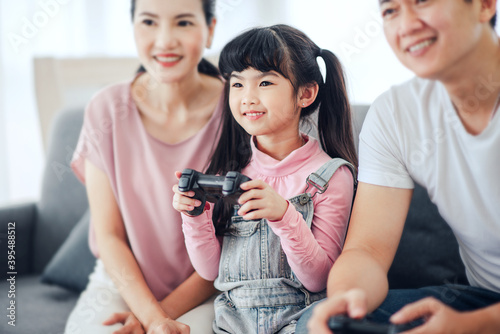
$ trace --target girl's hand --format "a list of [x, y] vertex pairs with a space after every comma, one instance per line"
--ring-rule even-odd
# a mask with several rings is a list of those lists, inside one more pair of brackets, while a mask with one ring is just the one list
[[123, 324], [123, 327], [113, 333], [114, 334], [144, 334], [145, 332], [141, 324], [137, 318], [136, 318], [132, 312], [124, 312], [122, 313], [115, 313], [109, 318], [103, 322], [103, 325], [110, 326], [119, 323]]
[[244, 183], [240, 186], [245, 192], [239, 197], [239, 204], [242, 205], [238, 212], [238, 214], [246, 220], [256, 220], [264, 218], [273, 221], [277, 221], [282, 219], [288, 207], [288, 202], [271, 188], [268, 184], [261, 180], [253, 180]]
[[[187, 211], [192, 211], [197, 207], [201, 205], [201, 201], [191, 198], [195, 195], [194, 191], [180, 192], [177, 184], [174, 185], [172, 190], [174, 191], [173, 204], [174, 209], [188, 216]], [[182, 173], [176, 170], [175, 174], [178, 180], [182, 174]]]
[[190, 334], [190, 328], [189, 326], [179, 322], [171, 319], [166, 318], [161, 320], [152, 322], [146, 334]]

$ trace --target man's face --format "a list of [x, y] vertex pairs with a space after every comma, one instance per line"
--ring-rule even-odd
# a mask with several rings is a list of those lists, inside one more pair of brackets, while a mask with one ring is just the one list
[[471, 65], [478, 51], [478, 46], [484, 33], [484, 29], [490, 29], [487, 23], [480, 21], [481, 1], [475, 0], [470, 3], [460, 0], [380, 0], [380, 8], [384, 23], [384, 31], [388, 42], [396, 55], [401, 62], [418, 76], [429, 79], [446, 80], [458, 74], [460, 70]]

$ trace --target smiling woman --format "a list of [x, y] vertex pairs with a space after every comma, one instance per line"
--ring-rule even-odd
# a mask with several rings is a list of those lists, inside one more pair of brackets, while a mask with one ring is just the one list
[[[84, 124], [71, 166], [78, 177], [86, 186], [91, 214], [90, 243], [91, 250], [98, 259], [89, 283], [68, 320], [66, 332], [70, 333], [76, 329], [86, 333], [111, 333], [117, 330], [155, 333], [186, 332], [201, 333], [212, 325], [213, 313], [210, 300], [204, 305], [214, 292], [212, 282], [204, 280], [195, 272], [188, 258], [181, 231], [180, 216], [171, 206], [165, 204], [172, 195], [170, 190], [176, 182], [175, 172], [188, 167], [203, 171], [208, 161], [212, 143], [217, 140], [217, 127], [220, 121], [222, 82], [213, 66], [208, 74], [200, 64], [204, 49], [211, 44], [215, 26], [213, 15], [215, 0], [138, 0], [133, 2], [132, 18], [137, 51], [144, 68], [128, 81], [105, 88], [93, 97], [86, 110]], [[90, 320], [81, 313], [88, 303], [104, 293], [111, 295], [104, 311]], [[126, 271], [126, 280], [119, 274]]]

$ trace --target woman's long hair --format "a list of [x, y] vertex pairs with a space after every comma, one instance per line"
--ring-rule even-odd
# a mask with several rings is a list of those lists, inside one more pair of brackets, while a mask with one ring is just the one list
[[[312, 104], [301, 111], [301, 121], [318, 109], [318, 137], [323, 149], [331, 158], [340, 157], [357, 166], [357, 157], [353, 139], [351, 115], [343, 69], [337, 57], [330, 51], [321, 49], [302, 32], [288, 25], [275, 25], [270, 27], [252, 29], [240, 35], [227, 44], [221, 52], [219, 63], [219, 71], [225, 79], [225, 100], [222, 119], [220, 139], [212, 157], [207, 173], [224, 175], [229, 171], [241, 171], [251, 160], [250, 136], [233, 118], [229, 105], [230, 76], [234, 72], [241, 72], [249, 68], [264, 72], [275, 71], [290, 80], [296, 95], [300, 88], [317, 83], [319, 87], [318, 96]], [[215, 206], [213, 219], [218, 235], [227, 229], [232, 211], [231, 207], [223, 207], [222, 201]], [[326, 80], [324, 81], [316, 57], [322, 57], [326, 65]]]

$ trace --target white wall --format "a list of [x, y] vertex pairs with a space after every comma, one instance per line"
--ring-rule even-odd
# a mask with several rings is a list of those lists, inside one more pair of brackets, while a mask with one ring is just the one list
[[0, 41], [0, 66], [2, 71], [0, 78], [1, 89], [0, 93], [3, 103], [0, 110], [3, 130], [0, 134], [0, 148], [2, 154], [0, 158], [0, 168], [3, 172], [0, 180], [1, 192], [4, 200], [17, 200], [36, 197], [39, 189], [42, 163], [43, 163], [38, 122], [34, 97], [34, 88], [32, 84], [32, 59], [31, 48], [35, 39], [30, 35], [31, 31], [27, 28], [25, 41], [26, 49], [16, 50], [12, 33], [19, 31], [27, 18], [26, 14], [32, 11], [34, 1], [20, 0], [13, 2], [6, 0], [0, 0], [0, 30], [2, 34]]
[[[6, 132], [6, 126], [5, 113], [1, 111], [6, 109], [6, 104], [4, 98], [3, 80], [0, 80], [0, 203], [4, 202], [8, 200], [9, 191], [8, 174], [8, 167], [6, 163], [7, 151], [7, 144], [6, 140], [1, 139], [6, 137], [1, 135]], [[5, 73], [3, 58], [3, 44], [0, 39], [0, 77]], [[2, 13], [4, 12], [2, 9], [3, 2], [0, 2], [0, 22], [4, 21]], [[0, 23], [0, 36], [3, 36], [3, 28]]]
[[[378, 1], [372, 0], [339, 1], [323, 0], [308, 0], [308, 6], [303, 6], [303, 0], [291, 0], [292, 11], [291, 9], [290, 21], [298, 28], [305, 32], [322, 48], [331, 50], [337, 55], [344, 66], [349, 82], [348, 87], [352, 103], [370, 103], [378, 96], [392, 85], [405, 81], [413, 76], [411, 72], [402, 66], [393, 54], [386, 41], [383, 33]], [[318, 7], [325, 8], [321, 11], [317, 11]]]

